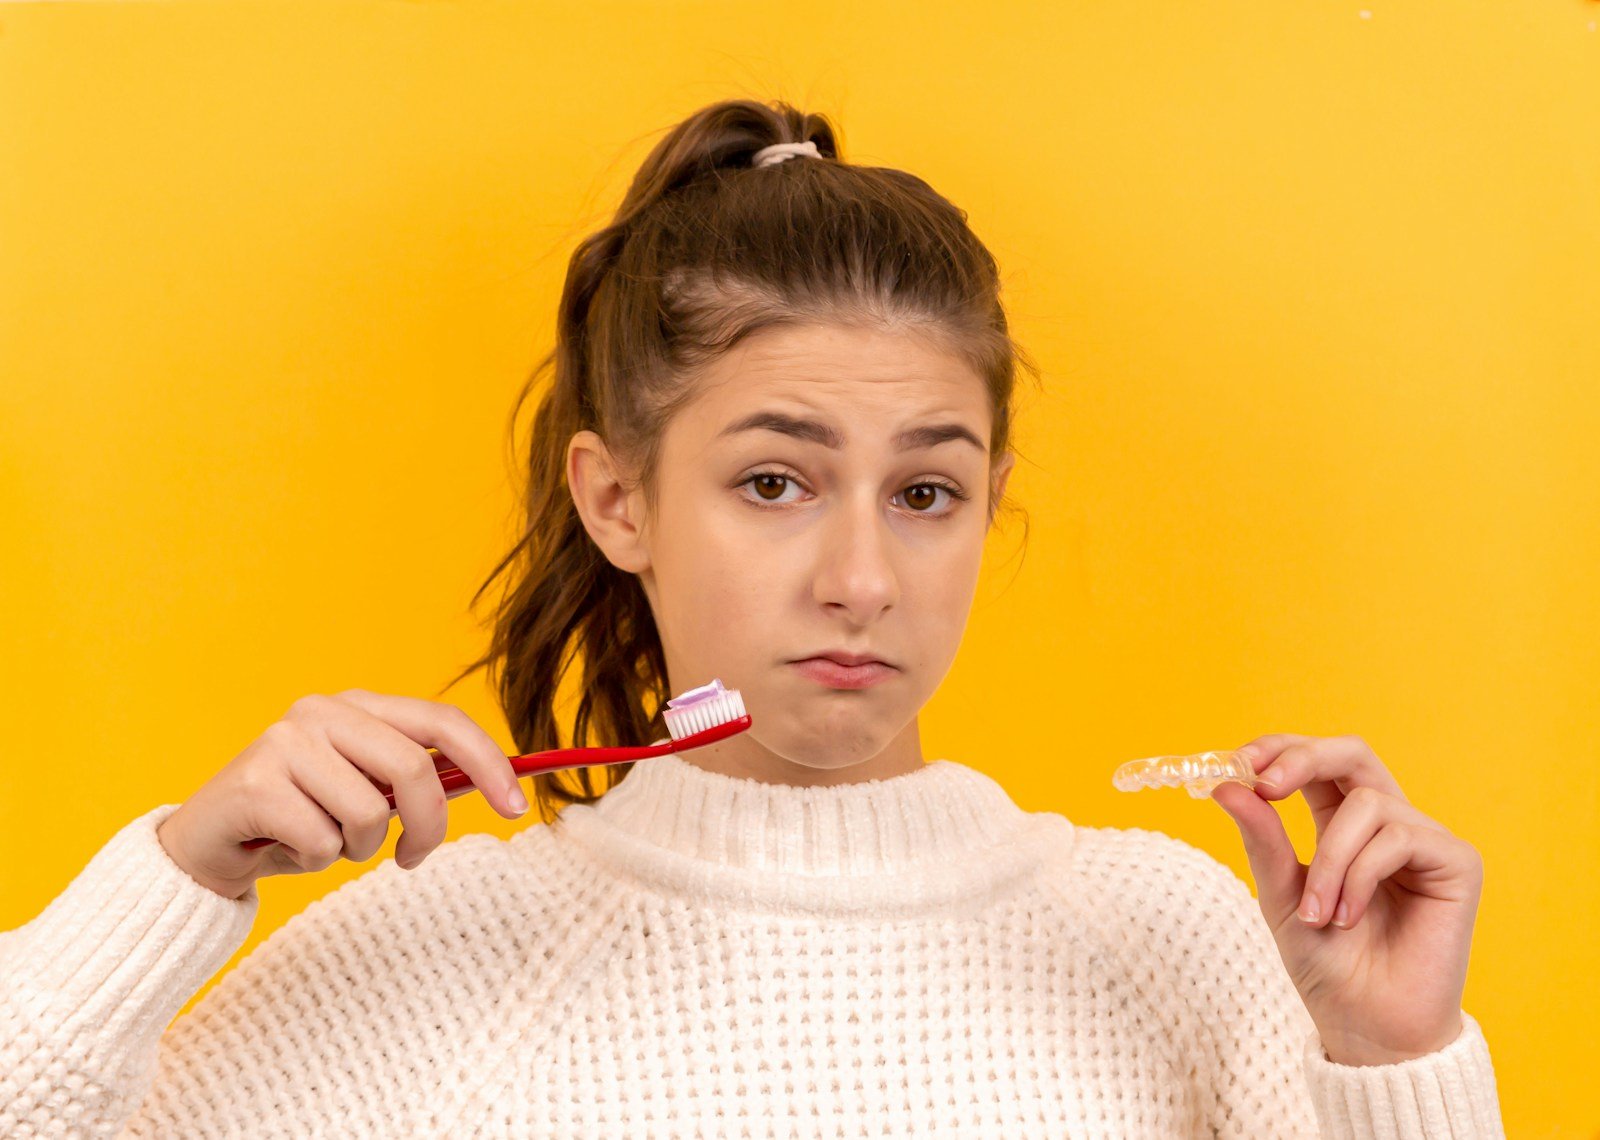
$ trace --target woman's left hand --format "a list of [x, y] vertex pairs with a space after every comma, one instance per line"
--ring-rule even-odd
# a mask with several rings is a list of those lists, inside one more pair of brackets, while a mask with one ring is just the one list
[[[1249, 788], [1233, 781], [1216, 786], [1210, 795], [1231, 815], [1241, 831], [1257, 889], [1258, 901], [1289, 973], [1333, 1061], [1356, 1066], [1410, 1060], [1450, 1045], [1462, 1031], [1461, 1007], [1473, 928], [1484, 875], [1479, 851], [1410, 804], [1387, 768], [1362, 738], [1268, 734], [1242, 747], [1255, 771], [1278, 785]], [[1284, 799], [1301, 790], [1316, 822], [1317, 844], [1309, 867], [1301, 863], [1275, 808], [1265, 801]], [[1298, 915], [1314, 906], [1310, 923]]]

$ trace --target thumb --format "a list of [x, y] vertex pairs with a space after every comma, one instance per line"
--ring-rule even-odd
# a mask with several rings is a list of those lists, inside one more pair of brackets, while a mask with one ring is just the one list
[[1254, 790], [1232, 781], [1216, 785], [1209, 796], [1225, 810], [1239, 827], [1255, 882], [1258, 901], [1266, 918], [1275, 927], [1297, 909], [1304, 890], [1306, 872], [1273, 804], [1257, 795]]

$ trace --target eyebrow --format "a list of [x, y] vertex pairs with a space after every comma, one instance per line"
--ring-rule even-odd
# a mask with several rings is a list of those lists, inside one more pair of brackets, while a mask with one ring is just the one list
[[[816, 443], [834, 450], [842, 449], [845, 441], [842, 433], [828, 424], [795, 417], [776, 411], [759, 411], [732, 422], [718, 433], [719, 438], [743, 431], [760, 429], [778, 432], [803, 441]], [[964, 426], [956, 423], [939, 423], [906, 429], [895, 436], [893, 442], [899, 451], [931, 447], [949, 441], [965, 441], [983, 451], [988, 450], [974, 433]]]

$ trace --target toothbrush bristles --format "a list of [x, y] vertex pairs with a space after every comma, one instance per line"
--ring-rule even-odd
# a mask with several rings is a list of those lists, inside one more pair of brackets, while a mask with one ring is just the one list
[[673, 740], [678, 741], [710, 728], [736, 720], [747, 714], [739, 690], [728, 690], [723, 693], [689, 707], [680, 709], [666, 708], [663, 714], [666, 726]]

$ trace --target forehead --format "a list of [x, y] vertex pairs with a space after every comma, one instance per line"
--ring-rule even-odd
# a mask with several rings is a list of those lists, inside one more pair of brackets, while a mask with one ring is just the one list
[[[988, 395], [982, 378], [966, 360], [945, 348], [930, 334], [868, 326], [808, 324], [770, 328], [754, 334], [706, 367], [698, 378], [696, 399], [684, 410], [699, 433], [712, 436], [733, 419], [760, 410], [808, 411], [835, 424], [848, 436], [881, 434], [940, 413], [966, 421], [975, 432], [986, 433], [989, 425]], [[876, 428], [862, 421], [868, 416]]]

